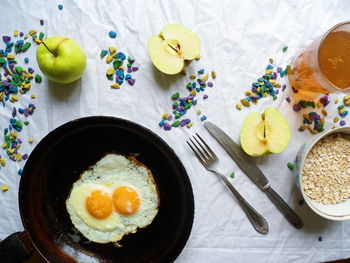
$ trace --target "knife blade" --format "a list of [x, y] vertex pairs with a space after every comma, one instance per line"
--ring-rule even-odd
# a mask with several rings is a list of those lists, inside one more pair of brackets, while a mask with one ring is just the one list
[[272, 202], [292, 225], [297, 228], [300, 228], [304, 225], [299, 217], [290, 207], [272, 188], [267, 178], [246, 153], [242, 150], [240, 146], [233, 141], [228, 135], [217, 126], [209, 121], [206, 121], [204, 125], [205, 127], [211, 134], [223, 147], [228, 153], [240, 168], [262, 191], [266, 193], [269, 198]]

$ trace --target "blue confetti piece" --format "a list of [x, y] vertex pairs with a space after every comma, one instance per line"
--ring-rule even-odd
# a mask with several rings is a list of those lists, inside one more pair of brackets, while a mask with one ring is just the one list
[[112, 31], [109, 32], [109, 37], [112, 38], [116, 38], [117, 34], [116, 32]]

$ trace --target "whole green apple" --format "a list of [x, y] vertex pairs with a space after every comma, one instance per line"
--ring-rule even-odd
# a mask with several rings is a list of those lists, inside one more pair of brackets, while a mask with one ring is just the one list
[[36, 56], [39, 67], [43, 74], [49, 79], [54, 82], [61, 83], [70, 83], [78, 79], [83, 75], [86, 65], [86, 57], [85, 53], [81, 47], [74, 41], [66, 37], [57, 36], [45, 39], [39, 46], [36, 53]]

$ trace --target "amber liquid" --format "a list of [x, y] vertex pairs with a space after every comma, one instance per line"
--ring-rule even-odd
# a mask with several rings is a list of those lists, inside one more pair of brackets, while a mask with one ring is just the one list
[[338, 88], [343, 89], [350, 87], [350, 33], [345, 31], [337, 31], [329, 34], [324, 41], [320, 49], [319, 60], [320, 68], [322, 72], [329, 81]]
[[297, 57], [292, 62], [289, 77], [290, 84], [299, 92], [294, 94], [297, 99], [313, 100], [320, 93], [329, 93], [334, 91], [334, 86], [339, 89], [346, 89], [350, 87], [350, 33], [345, 31], [336, 31], [328, 34], [321, 44], [318, 57], [317, 50], [318, 42], [316, 41], [307, 48]]

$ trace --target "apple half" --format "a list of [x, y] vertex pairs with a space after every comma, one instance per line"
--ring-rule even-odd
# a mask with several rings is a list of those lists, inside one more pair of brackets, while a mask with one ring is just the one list
[[158, 35], [151, 37], [148, 41], [148, 51], [154, 66], [164, 73], [172, 75], [181, 72], [185, 65], [185, 60], [192, 60], [198, 58], [200, 54], [200, 47], [201, 45], [200, 40], [194, 32], [187, 28], [181, 25], [175, 24], [167, 24], [163, 29]]
[[288, 145], [290, 140], [290, 130], [287, 122], [285, 118], [279, 110], [274, 108], [267, 108], [262, 115], [256, 112], [255, 112], [248, 115], [243, 122], [240, 134], [240, 142], [243, 149], [248, 155], [255, 156], [261, 156], [268, 153], [279, 153], [283, 151]]

